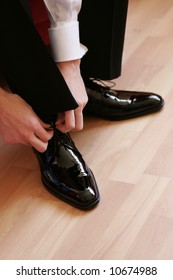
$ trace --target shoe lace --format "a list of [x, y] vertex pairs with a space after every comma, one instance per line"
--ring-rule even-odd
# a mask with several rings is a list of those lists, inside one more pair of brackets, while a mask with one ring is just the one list
[[116, 83], [114, 81], [110, 80], [104, 80], [104, 81], [98, 78], [90, 78], [90, 80], [94, 83], [98, 84], [108, 89], [111, 89], [116, 86]]

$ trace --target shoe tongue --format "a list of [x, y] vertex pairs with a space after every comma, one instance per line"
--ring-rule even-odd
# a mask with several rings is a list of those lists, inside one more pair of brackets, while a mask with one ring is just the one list
[[89, 79], [86, 83], [85, 85], [90, 89], [98, 91], [103, 90], [109, 89], [110, 91], [110, 87], [105, 84], [102, 80], [96, 79]]
[[63, 133], [59, 131], [59, 130], [55, 128], [55, 134], [58, 140], [59, 141], [65, 144], [75, 147], [75, 145], [69, 134], [70, 133]]

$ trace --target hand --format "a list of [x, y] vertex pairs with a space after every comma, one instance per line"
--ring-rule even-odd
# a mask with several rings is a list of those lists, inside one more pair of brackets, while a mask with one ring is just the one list
[[20, 143], [32, 146], [40, 152], [44, 152], [47, 148], [48, 142], [53, 136], [53, 130], [48, 130], [50, 127], [50, 125], [43, 123], [39, 118], [34, 112], [30, 105], [25, 102], [19, 95], [9, 93], [4, 90], [0, 88], [0, 133], [4, 141], [8, 143]]
[[79, 107], [74, 110], [70, 110], [65, 112], [59, 113], [58, 114], [56, 124], [57, 129], [58, 129], [62, 132], [67, 132], [71, 130], [74, 131], [83, 129], [83, 109], [86, 104], [88, 100], [88, 98], [83, 80], [80, 73], [80, 60], [72, 60], [74, 61], [61, 62], [57, 63], [57, 65], [67, 84], [72, 94], [79, 106]]

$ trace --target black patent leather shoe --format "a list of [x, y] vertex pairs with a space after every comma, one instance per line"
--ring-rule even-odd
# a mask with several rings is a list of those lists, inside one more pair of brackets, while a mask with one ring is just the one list
[[49, 142], [46, 152], [42, 153], [38, 152], [37, 150], [33, 149], [35, 153], [39, 163], [41, 174], [41, 178], [43, 183], [49, 192], [51, 192], [53, 195], [75, 207], [85, 210], [89, 209], [93, 207], [98, 203], [100, 198], [98, 189], [96, 181], [92, 172], [88, 166], [87, 166], [78, 150], [77, 149], [69, 134], [62, 133], [55, 129], [55, 132], [53, 137]]
[[84, 113], [90, 114], [110, 120], [120, 120], [132, 118], [148, 114], [159, 110], [164, 106], [164, 101], [162, 97], [154, 93], [130, 91], [119, 90], [115, 90], [108, 86], [104, 84], [98, 84], [97, 79], [90, 79], [85, 82], [86, 89], [88, 96], [88, 102], [84, 109]]

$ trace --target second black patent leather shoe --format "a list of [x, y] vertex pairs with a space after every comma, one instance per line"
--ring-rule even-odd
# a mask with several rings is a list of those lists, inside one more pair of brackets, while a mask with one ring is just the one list
[[144, 115], [160, 110], [164, 106], [164, 101], [162, 97], [154, 93], [144, 92], [129, 91], [119, 90], [115, 90], [108, 86], [104, 84], [97, 83], [97, 79], [89, 79], [85, 81], [86, 90], [88, 95], [88, 102], [84, 109], [84, 113], [88, 113], [111, 120], [120, 120], [132, 118]]
[[81, 155], [77, 149], [69, 134], [62, 133], [55, 129], [55, 132], [53, 137], [49, 142], [46, 152], [41, 153], [34, 149], [34, 153], [35, 153], [39, 163], [41, 174], [41, 179], [47, 190], [60, 199], [74, 206], [83, 210], [89, 209], [93, 207], [98, 203], [100, 198], [98, 189], [96, 181], [92, 172], [83, 159]]

